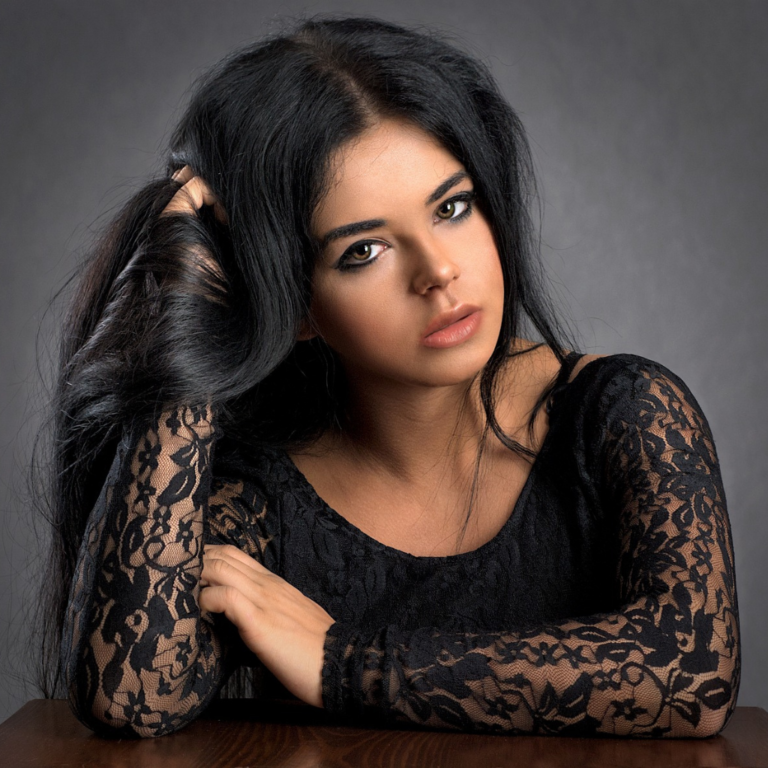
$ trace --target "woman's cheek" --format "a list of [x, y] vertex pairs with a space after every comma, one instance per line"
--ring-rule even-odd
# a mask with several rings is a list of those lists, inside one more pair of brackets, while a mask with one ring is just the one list
[[354, 360], [369, 359], [377, 359], [383, 352], [386, 356], [392, 347], [398, 347], [403, 344], [402, 308], [398, 308], [393, 302], [384, 300], [381, 293], [344, 297], [338, 297], [333, 309], [323, 313], [323, 320], [319, 323], [324, 339], [337, 353]]

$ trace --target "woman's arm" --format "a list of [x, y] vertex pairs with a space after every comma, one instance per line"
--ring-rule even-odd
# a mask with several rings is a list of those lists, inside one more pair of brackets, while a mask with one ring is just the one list
[[88, 522], [72, 586], [62, 648], [63, 671], [72, 704], [80, 719], [92, 728], [128, 734], [157, 735], [176, 729], [193, 718], [212, 698], [224, 678], [223, 650], [210, 619], [201, 613], [197, 601], [202, 560], [203, 527], [211, 490], [211, 453], [216, 429], [210, 407], [167, 410], [141, 434], [126, 434], [119, 446], [112, 467]]
[[[87, 521], [74, 572], [62, 638], [62, 672], [76, 713], [91, 728], [124, 734], [159, 735], [180, 727], [199, 713], [223, 683], [228, 653], [211, 617], [199, 608], [204, 534], [208, 543], [238, 545], [254, 560], [264, 561], [263, 541], [258, 532], [266, 511], [255, 484], [218, 479], [214, 485], [211, 476], [212, 450], [217, 433], [212, 406], [169, 408], [152, 422], [124, 433], [101, 493]], [[187, 165], [172, 177], [180, 186], [158, 216], [153, 212], [162, 195], [142, 215], [142, 227], [120, 224], [111, 237], [123, 245], [106, 247], [105, 254], [123, 266], [101, 304], [86, 294], [82, 303], [100, 318], [83, 326], [78, 350], [72, 352], [63, 390], [76, 393], [61, 413], [80, 417], [88, 430], [83, 401], [98, 418], [110, 413], [115, 423], [140, 420], [126, 406], [133, 402], [142, 414], [161, 393], [172, 392], [175, 402], [206, 402], [204, 391], [217, 393], [216, 403], [223, 399], [221, 382], [236, 378], [223, 357], [213, 364], [211, 350], [226, 348], [230, 357], [237, 360], [238, 350], [226, 345], [221, 323], [206, 323], [217, 312], [228, 316], [226, 282], [210, 235], [196, 220], [201, 206], [210, 205], [221, 224], [227, 224], [226, 214], [206, 183]], [[70, 428], [70, 444], [79, 442], [75, 427]], [[92, 382], [107, 382], [100, 390]]]
[[715, 449], [706, 420], [683, 382], [658, 365], [624, 369], [606, 385], [599, 415], [601, 482], [605, 504], [619, 515], [622, 551], [618, 575], [623, 605], [616, 612], [576, 618], [522, 632], [448, 633], [429, 628], [406, 632], [391, 626], [365, 636], [352, 627], [334, 624], [326, 637], [323, 697], [326, 709], [348, 716], [372, 716], [394, 722], [407, 721], [430, 727], [508, 733], [612, 734], [630, 736], [708, 737], [721, 730], [735, 706], [740, 670], [740, 647], [731, 535]]

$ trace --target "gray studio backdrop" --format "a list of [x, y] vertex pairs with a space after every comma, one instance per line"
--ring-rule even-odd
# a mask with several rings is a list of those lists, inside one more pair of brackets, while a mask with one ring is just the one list
[[740, 704], [768, 707], [768, 616], [766, 611], [768, 496], [765, 396], [768, 367], [765, 245], [768, 241], [768, 91], [768, 2], [651, 0], [413, 1], [326, 3], [163, 0], [50, 2], [6, 0], [0, 6], [0, 198], [0, 313], [2, 496], [0, 500], [0, 720], [37, 693], [23, 682], [30, 670], [18, 662], [29, 638], [23, 618], [31, 580], [39, 570], [31, 509], [24, 495], [23, 473], [39, 414], [35, 343], [41, 322], [45, 331], [38, 347], [44, 372], [56, 316], [43, 323], [45, 306], [70, 273], [99, 216], [121, 202], [158, 165], [156, 159], [193, 78], [230, 49], [273, 29], [277, 15], [332, 12], [379, 13], [396, 22], [433, 25], [452, 34], [489, 63], [509, 99], [519, 112], [532, 140], [544, 204], [543, 252], [560, 304], [577, 326], [586, 352], [634, 352], [665, 363], [689, 384], [711, 422], [719, 449], [735, 540], [744, 661]]

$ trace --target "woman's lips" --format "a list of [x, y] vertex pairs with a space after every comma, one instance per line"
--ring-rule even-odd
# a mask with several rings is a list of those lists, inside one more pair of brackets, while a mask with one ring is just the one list
[[462, 343], [475, 335], [480, 326], [481, 318], [481, 311], [475, 307], [466, 306], [440, 316], [429, 325], [422, 339], [423, 345], [433, 348], [445, 348], [455, 346]]

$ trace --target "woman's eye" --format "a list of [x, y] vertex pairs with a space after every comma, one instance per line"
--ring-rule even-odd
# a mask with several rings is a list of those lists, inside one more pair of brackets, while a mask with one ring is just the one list
[[472, 192], [460, 198], [455, 197], [445, 201], [439, 206], [436, 212], [438, 218], [446, 220], [456, 220], [461, 219], [468, 215], [471, 209], [471, 199]]
[[352, 247], [352, 249], [347, 254], [356, 260], [366, 260], [370, 258], [373, 252], [373, 243], [361, 243]]
[[371, 263], [376, 260], [381, 251], [386, 248], [385, 244], [372, 241], [363, 241], [350, 246], [344, 253], [337, 264], [340, 269], [349, 268], [353, 268]]

